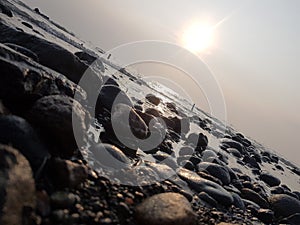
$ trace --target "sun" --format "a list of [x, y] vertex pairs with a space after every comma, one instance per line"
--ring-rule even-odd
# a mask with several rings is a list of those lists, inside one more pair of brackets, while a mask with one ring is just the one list
[[212, 45], [213, 41], [213, 27], [208, 24], [202, 23], [194, 23], [189, 26], [185, 30], [182, 35], [182, 43], [185, 48], [192, 52], [196, 53], [203, 52], [203, 51], [208, 49]]

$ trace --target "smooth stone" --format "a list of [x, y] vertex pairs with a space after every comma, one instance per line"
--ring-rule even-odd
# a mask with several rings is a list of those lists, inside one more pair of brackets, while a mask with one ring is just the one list
[[159, 100], [161, 99], [152, 94], [147, 94], [145, 98], [146, 98], [146, 100], [153, 104], [157, 106], [158, 105], [159, 105], [161, 100]]
[[149, 167], [155, 172], [157, 173], [161, 180], [165, 180], [170, 178], [176, 175], [176, 172], [170, 167], [168, 165], [155, 163], [151, 162], [146, 162], [145, 165]]
[[0, 183], [0, 224], [9, 225], [21, 225], [25, 223], [28, 216], [26, 212], [33, 212], [35, 209], [35, 183], [32, 175], [32, 171], [28, 162], [24, 156], [18, 151], [10, 146], [0, 145], [0, 172], [1, 176]]
[[47, 149], [40, 140], [38, 136], [35, 131], [29, 123], [25, 120], [23, 118], [12, 115], [5, 116], [0, 116], [0, 143], [5, 144], [11, 145], [23, 154], [29, 162], [34, 172], [38, 170], [50, 156]]
[[192, 145], [197, 148], [195, 149], [199, 152], [201, 152], [205, 150], [208, 144], [208, 140], [207, 136], [206, 136], [202, 133], [196, 134], [198, 133], [191, 133], [187, 138], [187, 142], [188, 144], [192, 144]]
[[260, 174], [259, 178], [271, 187], [278, 186], [279, 186], [281, 182], [280, 179], [279, 179], [272, 175], [266, 172], [264, 172]]
[[300, 223], [300, 213], [295, 213], [297, 214], [294, 214], [288, 217], [281, 220], [280, 219], [280, 224], [284, 224], [295, 225], [299, 225]]
[[221, 204], [227, 206], [231, 205], [233, 203], [233, 199], [232, 195], [228, 192], [221, 186], [216, 183], [200, 177], [196, 173], [183, 168], [180, 168], [177, 172], [178, 176], [182, 179], [188, 183], [191, 188], [198, 192], [205, 192]]
[[257, 218], [263, 222], [269, 224], [273, 222], [274, 216], [274, 212], [272, 210], [268, 209], [259, 209], [257, 213]]
[[245, 155], [243, 159], [243, 163], [244, 162], [251, 167], [252, 167], [256, 168], [260, 170], [261, 169], [255, 158], [256, 157]]
[[261, 196], [259, 194], [252, 190], [247, 188], [243, 188], [242, 190], [241, 188], [241, 197], [248, 200], [252, 201], [257, 204], [261, 207], [264, 208], [268, 208], [270, 207], [268, 202]]
[[187, 155], [190, 156], [194, 153], [194, 149], [193, 148], [188, 146], [186, 146], [182, 147], [179, 151], [179, 156], [183, 156]]
[[268, 199], [273, 210], [275, 214], [275, 217], [287, 217], [292, 215], [296, 213], [300, 213], [300, 201], [297, 199], [285, 194], [277, 194], [270, 196]]
[[241, 158], [242, 156], [242, 154], [240, 153], [241, 152], [234, 148], [227, 148], [227, 151], [234, 156], [238, 158]]
[[241, 154], [244, 154], [245, 152], [244, 146], [240, 143], [231, 139], [225, 138], [223, 139], [221, 139], [221, 143], [224, 145], [228, 146], [228, 148], [234, 148], [238, 150]]
[[178, 166], [174, 158], [165, 153], [157, 153], [153, 155], [154, 158], [159, 161], [160, 164], [164, 164], [169, 166], [170, 168], [175, 169], [178, 167]]
[[199, 198], [209, 204], [209, 205], [213, 207], [217, 207], [218, 204], [217, 201], [210, 196], [205, 192], [200, 192], [198, 195]]
[[199, 171], [201, 171], [206, 170], [208, 173], [217, 178], [224, 184], [226, 185], [230, 184], [231, 180], [231, 178], [228, 170], [226, 167], [218, 165], [218, 164], [207, 162], [202, 162], [197, 165], [198, 172]]
[[176, 224], [185, 225], [194, 225], [196, 220], [196, 215], [193, 211], [190, 204], [186, 198], [182, 195], [175, 193], [161, 193], [163, 194], [158, 194], [148, 198], [135, 208], [135, 217], [138, 224], [159, 225], [178, 225]]
[[[90, 118], [89, 114], [83, 107], [80, 103], [73, 99], [67, 96], [57, 95], [53, 95], [51, 96], [47, 96], [40, 99], [35, 103], [29, 112], [27, 116], [28, 120], [37, 127], [41, 130], [41, 132], [50, 145], [54, 145], [58, 149], [56, 153], [55, 151], [52, 153], [65, 157], [71, 157], [74, 153], [76, 149], [82, 147], [86, 142], [86, 133], [87, 129], [86, 120]], [[74, 137], [74, 131], [76, 135]]]
[[246, 208], [244, 203], [242, 199], [239, 195], [235, 193], [231, 193], [234, 201], [233, 200], [233, 205], [238, 208], [244, 210], [246, 209], [244, 208]]

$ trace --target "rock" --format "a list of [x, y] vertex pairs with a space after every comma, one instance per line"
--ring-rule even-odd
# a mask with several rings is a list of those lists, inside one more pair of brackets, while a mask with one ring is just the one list
[[268, 173], [264, 172], [265, 173], [261, 173], [259, 177], [262, 180], [267, 184], [272, 187], [277, 186], [279, 186], [281, 182], [280, 179], [279, 179], [272, 175]]
[[3, 44], [10, 48], [16, 51], [17, 52], [22, 54], [28, 57], [37, 62], [39, 62], [38, 56], [34, 53], [28, 49], [18, 45], [10, 43], [5, 43]]
[[118, 87], [114, 85], [105, 85], [103, 86], [102, 86], [97, 100], [95, 112], [96, 116], [102, 113], [103, 109], [107, 109], [111, 114], [113, 105], [116, 105], [121, 103], [127, 105], [132, 108], [133, 104], [131, 100], [124, 91], [123, 91]]
[[175, 170], [178, 166], [174, 158], [165, 153], [162, 153], [160, 152], [153, 155], [153, 157], [158, 161], [159, 161], [160, 164], [164, 164]]
[[288, 217], [281, 220], [280, 219], [280, 224], [284, 224], [295, 225], [299, 225], [300, 223], [300, 213], [295, 213], [297, 214], [294, 214]]
[[242, 190], [241, 188], [241, 197], [248, 200], [252, 201], [257, 204], [261, 207], [264, 208], [268, 208], [270, 207], [267, 201], [257, 193], [256, 192], [252, 190], [247, 188], [243, 188]]
[[36, 102], [30, 110], [27, 117], [30, 122], [40, 129], [45, 138], [50, 143], [57, 147], [58, 151], [52, 153], [65, 157], [71, 157], [74, 153], [77, 148], [83, 146], [85, 142], [85, 137], [87, 129], [86, 124], [86, 120], [88, 120], [89, 116], [88, 112], [84, 109], [80, 103], [73, 99], [67, 96], [55, 95], [51, 96], [47, 96], [40, 99]]
[[202, 162], [197, 165], [197, 167], [198, 171], [202, 171], [204, 170], [206, 171], [213, 176], [219, 179], [222, 183], [226, 185], [230, 184], [231, 180], [229, 172], [227, 168], [223, 166], [218, 165], [218, 164], [207, 162]]
[[18, 150], [26, 157], [35, 173], [38, 170], [50, 156], [47, 150], [40, 140], [35, 131], [32, 127], [27, 121], [22, 118], [16, 116], [10, 115], [5, 116], [0, 116], [0, 143], [5, 144], [11, 145]]
[[208, 144], [208, 138], [202, 133], [196, 134], [198, 133], [193, 133], [189, 134], [189, 135], [187, 139], [187, 143], [192, 145], [192, 146], [196, 147], [196, 151], [197, 151], [201, 152], [205, 150]]
[[174, 225], [178, 224], [183, 225], [194, 225], [196, 220], [196, 215], [193, 211], [190, 204], [187, 199], [183, 196], [179, 194], [175, 193], [161, 193], [163, 194], [158, 194], [144, 200], [141, 204], [136, 207], [135, 213], [135, 217], [138, 224], [161, 225]]
[[238, 158], [241, 158], [242, 156], [242, 155], [237, 149], [233, 148], [227, 148], [227, 151], [234, 156]]
[[153, 162], [148, 162], [144, 164], [150, 168], [155, 172], [156, 172], [161, 180], [165, 180], [170, 178], [176, 175], [176, 172], [170, 167], [164, 164], [152, 163]]
[[175, 113], [178, 114], [177, 107], [176, 109], [176, 104], [172, 102], [168, 102], [167, 101], [166, 106], [170, 111]]
[[186, 156], [184, 155], [190, 156], [194, 153], [194, 149], [188, 146], [186, 146], [182, 147], [179, 151], [179, 155], [182, 156]]
[[129, 167], [130, 161], [124, 153], [117, 147], [113, 145], [107, 144], [102, 144], [102, 143], [91, 147], [91, 152], [93, 153], [94, 157], [95, 160], [102, 165], [108, 168], [115, 169], [120, 169]]
[[56, 159], [52, 159], [48, 164], [47, 169], [47, 173], [52, 181], [56, 187], [61, 188], [67, 187], [70, 188], [75, 188], [79, 186], [82, 182], [86, 180], [88, 176], [88, 172], [87, 168], [83, 165], [78, 164], [67, 160]]
[[28, 49], [33, 52], [38, 56], [40, 64], [47, 67], [52, 69], [64, 75], [73, 82], [77, 83], [88, 68], [88, 66], [84, 63], [77, 57], [66, 49], [54, 43], [34, 35], [14, 29], [14, 27], [5, 25], [4, 23], [0, 23], [0, 33], [2, 34], [0, 38], [0, 42], [3, 43], [9, 42], [23, 47]]
[[207, 203], [211, 206], [213, 207], [217, 207], [218, 204], [217, 203], [215, 199], [214, 199], [206, 193], [204, 192], [200, 192], [198, 195], [198, 197]]
[[13, 17], [13, 14], [11, 10], [6, 6], [2, 3], [0, 3], [0, 7], [1, 13], [2, 13], [9, 17]]
[[146, 114], [156, 117], [162, 117], [163, 113], [157, 109], [153, 108], [147, 108], [145, 111]]
[[[98, 57], [90, 54], [88, 52], [84, 51], [80, 51], [73, 54], [78, 57], [81, 61], [85, 62], [87, 65], [91, 65], [96, 61]], [[98, 60], [97, 63], [102, 61]], [[103, 64], [102, 65], [103, 67]]]
[[78, 86], [61, 75], [42, 66], [23, 55], [0, 43], [0, 67], [1, 71], [0, 82], [0, 98], [7, 107], [13, 112], [22, 113], [30, 108], [31, 105], [38, 99], [44, 96], [59, 94], [65, 95], [73, 97], [76, 91], [79, 100], [86, 100], [86, 93]]
[[234, 201], [233, 200], [233, 205], [238, 208], [244, 210], [245, 210], [245, 205], [243, 201], [239, 195], [235, 193], [231, 193]]
[[241, 154], [244, 154], [245, 152], [244, 146], [240, 143], [236, 141], [226, 138], [225, 138], [221, 140], [222, 145], [229, 146], [225, 149], [230, 148], [234, 148], [238, 150]]
[[147, 94], [145, 98], [146, 98], [146, 100], [153, 104], [157, 106], [158, 105], [159, 105], [161, 100], [159, 100], [161, 99], [152, 94]]
[[32, 172], [28, 162], [19, 152], [10, 146], [0, 145], [0, 172], [1, 176], [0, 183], [0, 224], [9, 225], [20, 225], [24, 224], [29, 215], [27, 215], [27, 211], [33, 211], [35, 207], [35, 185], [34, 180], [32, 176]]
[[232, 204], [233, 202], [233, 198], [230, 193], [225, 190], [224, 188], [217, 184], [213, 182], [200, 177], [195, 173], [186, 169], [180, 168], [177, 172], [178, 176], [182, 179], [188, 183], [191, 188], [198, 192], [202, 192], [202, 191], [206, 193], [223, 205], [228, 206]]
[[272, 210], [268, 209], [259, 209], [257, 213], [257, 218], [263, 222], [267, 224], [271, 224], [273, 222], [274, 216], [274, 212]]
[[247, 164], [251, 167], [252, 167], [256, 168], [260, 170], [261, 169], [255, 158], [251, 156], [251, 157], [247, 155], [245, 155], [243, 159], [243, 163], [244, 162]]
[[66, 209], [70, 208], [75, 205], [76, 201], [78, 200], [79, 196], [77, 196], [71, 193], [62, 191], [56, 191], [58, 192], [54, 192], [50, 197], [51, 202], [51, 206], [55, 209]]
[[113, 85], [119, 87], [119, 85], [116, 80], [111, 77], [107, 76], [103, 76], [103, 85]]
[[300, 213], [300, 201], [298, 200], [297, 199], [285, 194], [275, 194], [268, 198], [268, 199], [273, 210], [275, 214], [275, 217], [279, 218], [280, 217], [287, 217], [292, 215], [296, 213]]

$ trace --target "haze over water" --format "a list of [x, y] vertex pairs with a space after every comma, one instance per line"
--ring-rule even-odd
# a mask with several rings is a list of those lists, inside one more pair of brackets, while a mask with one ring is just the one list
[[[78, 1], [80, 0], [48, 1], [24, 0], [24, 2], [33, 7], [39, 7], [41, 11], [85, 40], [89, 40], [95, 46], [108, 50], [130, 42], [146, 40], [158, 40], [170, 42], [187, 48], [202, 59], [209, 67], [217, 79], [224, 94], [227, 111], [228, 122], [247, 136], [251, 137], [296, 163], [300, 164], [299, 150], [300, 106], [300, 94], [298, 89], [300, 82], [300, 69], [299, 65], [300, 51], [300, 16], [299, 12], [300, 2], [296, 0], [253, 0], [249, 1], [239, 0], [205, 1], [193, 0], [187, 1], [144, 1], [134, 0], [120, 1], [114, 0], [108, 1], [94, 0]], [[191, 98], [200, 107], [207, 111], [207, 103], [196, 93], [191, 92]], [[157, 75], [158, 71], [164, 71], [164, 77], [172, 71], [167, 69], [153, 67], [149, 72]], [[141, 71], [152, 67], [145, 65], [136, 68]], [[177, 78], [178, 83], [183, 82], [178, 73]], [[201, 44], [196, 41], [201, 39]]]

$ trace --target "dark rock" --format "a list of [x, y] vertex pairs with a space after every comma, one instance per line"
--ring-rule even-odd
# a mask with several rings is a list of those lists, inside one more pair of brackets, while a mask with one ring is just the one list
[[193, 211], [190, 204], [187, 199], [183, 196], [179, 194], [175, 193], [161, 193], [163, 194], [158, 194], [151, 197], [145, 200], [139, 205], [136, 207], [135, 214], [136, 219], [138, 224], [161, 225], [173, 225], [177, 224], [186, 225], [194, 225], [196, 219], [196, 215]]
[[219, 179], [222, 183], [226, 185], [230, 184], [231, 180], [229, 172], [227, 168], [214, 163], [206, 162], [202, 162], [197, 165], [197, 167], [198, 171], [202, 171], [205, 170], [210, 174], [215, 177]]
[[238, 158], [241, 158], [242, 156], [242, 155], [237, 149], [233, 148], [227, 148], [227, 151], [233, 155], [234, 156]]
[[[94, 63], [97, 59], [97, 57], [88, 53], [89, 52], [82, 51], [80, 51], [73, 54], [78, 57], [81, 61], [85, 62], [88, 65], [90, 65]], [[96, 61], [98, 62], [99, 61], [100, 63], [100, 60]]]
[[244, 146], [240, 143], [236, 141], [229, 139], [225, 138], [221, 140], [221, 143], [224, 145], [229, 146], [226, 148], [234, 148], [238, 150], [241, 154], [244, 154], [245, 152]]
[[0, 116], [0, 143], [4, 144], [8, 144], [19, 150], [28, 160], [32, 168], [35, 172], [42, 166], [46, 159], [50, 156], [47, 150], [40, 140], [35, 131], [32, 127], [27, 121], [22, 118], [16, 116], [10, 115], [5, 116]]
[[233, 198], [233, 205], [238, 208], [244, 210], [245, 210], [245, 205], [243, 201], [239, 195], [235, 193], [231, 193]]
[[264, 172], [265, 173], [261, 173], [259, 177], [262, 180], [267, 184], [272, 187], [277, 186], [279, 186], [281, 182], [280, 179], [279, 179], [272, 175], [268, 173]]
[[275, 214], [275, 217], [287, 217], [292, 215], [296, 213], [300, 213], [300, 201], [297, 199], [285, 194], [275, 194], [268, 198], [268, 199], [273, 210]]
[[271, 193], [274, 194], [284, 194], [284, 189], [283, 188], [278, 186], [279, 187], [274, 187], [270, 189]]
[[72, 97], [77, 93], [79, 99], [86, 100], [86, 94], [83, 90], [63, 76], [42, 66], [23, 55], [0, 43], [0, 66], [1, 70], [0, 83], [0, 97], [5, 105], [12, 111], [22, 112], [26, 110], [38, 99], [44, 96], [58, 94], [66, 95]]
[[175, 113], [178, 114], [178, 112], [176, 108], [176, 104], [172, 102], [168, 102], [167, 104], [166, 102], [166, 106], [170, 111]]
[[200, 192], [198, 195], [198, 197], [207, 203], [211, 206], [213, 207], [217, 207], [218, 204], [215, 199], [214, 199], [206, 193], [204, 192]]
[[0, 3], [0, 9], [2, 13], [9, 17], [13, 17], [13, 13], [12, 12], [8, 7], [3, 4], [5, 3]]
[[224, 188], [217, 184], [213, 182], [200, 177], [195, 173], [191, 171], [182, 168], [177, 171], [178, 176], [182, 179], [188, 183], [191, 188], [198, 192], [205, 192], [221, 204], [227, 206], [231, 205], [233, 202], [233, 198], [230, 193], [225, 190]]
[[2, 34], [0, 37], [0, 42], [5, 43], [7, 42], [22, 46], [32, 51], [38, 56], [40, 64], [50, 68], [64, 75], [74, 82], [77, 83], [85, 72], [88, 67], [85, 63], [81, 62], [77, 57], [66, 49], [56, 44], [46, 40], [39, 37], [25, 32], [21, 32], [11, 27], [1, 23], [0, 26], [0, 33]]
[[189, 170], [193, 171], [195, 168], [194, 164], [188, 160], [183, 160], [185, 161], [181, 161], [179, 165], [180, 166], [181, 166]]
[[220, 180], [217, 178], [207, 173], [209, 172], [205, 171], [199, 171], [201, 172], [197, 172], [197, 173], [200, 177], [211, 181], [222, 186], [222, 184], [221, 180]]
[[259, 209], [257, 213], [257, 218], [263, 222], [269, 224], [271, 224], [273, 222], [274, 216], [274, 212], [272, 210], [268, 209]]
[[248, 200], [252, 201], [257, 204], [261, 207], [264, 208], [268, 208], [270, 207], [267, 201], [257, 193], [256, 192], [252, 190], [247, 188], [243, 188], [242, 190], [241, 188], [241, 197]]
[[54, 159], [52, 159], [48, 164], [47, 169], [47, 173], [51, 179], [55, 186], [59, 187], [57, 188], [62, 188], [66, 187], [70, 188], [74, 188], [78, 187], [81, 183], [87, 179], [88, 175], [88, 171], [86, 167], [82, 165], [72, 162], [68, 160]]
[[131, 100], [124, 91], [123, 91], [118, 87], [114, 85], [105, 85], [103, 86], [102, 86], [98, 97], [96, 105], [95, 114], [98, 115], [105, 109], [106, 109], [110, 112], [112, 112], [112, 110], [113, 106], [118, 104], [120, 103], [130, 106], [128, 107], [132, 107], [133, 105]]
[[161, 100], [159, 100], [161, 99], [152, 94], [147, 94], [145, 98], [148, 99], [146, 100], [153, 104], [157, 106], [158, 105], [159, 105]]
[[162, 111], [161, 113], [158, 109], [152, 108], [147, 108], [145, 111], [145, 113], [151, 115], [155, 117], [161, 117], [162, 115]]
[[20, 225], [24, 223], [29, 215], [25, 213], [30, 210], [33, 211], [35, 207], [35, 185], [34, 180], [32, 176], [32, 172], [28, 162], [18, 151], [13, 148], [9, 146], [0, 145], [0, 172], [1, 176], [0, 183], [0, 224], [9, 225]]
[[170, 168], [175, 169], [178, 167], [177, 163], [176, 163], [174, 158], [165, 153], [160, 153], [162, 152], [158, 153], [157, 153], [153, 155], [154, 158], [161, 163], [162, 163], [169, 166]]
[[89, 118], [88, 112], [84, 109], [80, 103], [70, 97], [58, 95], [54, 95], [52, 96], [47, 96], [40, 99], [36, 102], [29, 112], [27, 117], [29, 121], [41, 130], [45, 138], [50, 143], [57, 147], [59, 151], [55, 151], [52, 153], [60, 155], [64, 157], [71, 157], [76, 149], [84, 145], [87, 128], [86, 122]]
[[119, 85], [115, 79], [111, 77], [107, 76], [103, 76], [103, 84], [106, 85], [113, 85], [119, 87]]
[[187, 143], [189, 144], [193, 144], [192, 145], [197, 148], [195, 149], [200, 152], [201, 152], [205, 150], [208, 144], [208, 139], [203, 133], [195, 134], [197, 133], [192, 133], [190, 134], [189, 135], [187, 139]]
[[295, 213], [297, 214], [294, 214], [288, 217], [281, 220], [280, 219], [280, 224], [284, 224], [295, 225], [299, 225], [300, 223], [300, 213]]
[[252, 157], [245, 155], [243, 159], [244, 162], [250, 166], [256, 168], [260, 170], [261, 169], [259, 165], [254, 157]]

